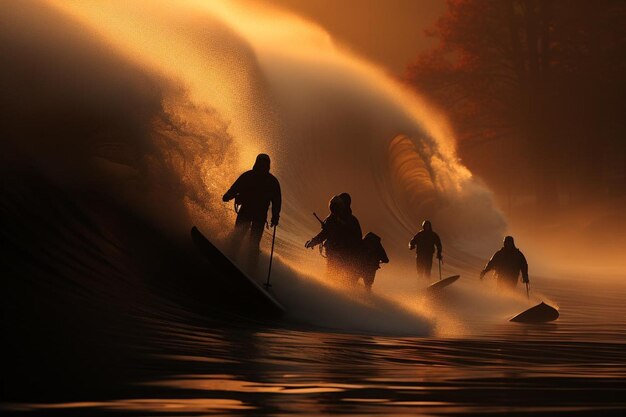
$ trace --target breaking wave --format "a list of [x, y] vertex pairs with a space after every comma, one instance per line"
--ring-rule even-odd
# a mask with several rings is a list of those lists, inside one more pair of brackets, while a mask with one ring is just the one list
[[[323, 259], [301, 246], [319, 227], [311, 212], [324, 214], [330, 196], [347, 190], [352, 196], [354, 210], [364, 229], [379, 234], [393, 262], [377, 274], [378, 293], [415, 289], [412, 259], [405, 246], [424, 218], [430, 218], [446, 243], [446, 264], [459, 269], [471, 267], [474, 258], [469, 253], [484, 255], [500, 237], [505, 227], [503, 216], [494, 206], [490, 193], [457, 158], [453, 133], [440, 113], [374, 66], [339, 47], [323, 29], [284, 11], [241, 2], [91, 1], [12, 1], [2, 5], [0, 49], [7, 64], [1, 70], [2, 103], [7, 121], [0, 128], [4, 141], [5, 169], [36, 171], [56, 186], [79, 197], [98, 195], [119, 204], [177, 241], [185, 240], [190, 226], [197, 223], [220, 245], [231, 228], [235, 213], [219, 199], [227, 187], [262, 151], [271, 154], [273, 171], [281, 182], [285, 202], [277, 239], [277, 280], [285, 284], [275, 289], [297, 320], [352, 330], [402, 332], [422, 334], [431, 330], [431, 320], [380, 295], [367, 301], [352, 300], [324, 280]], [[340, 321], [335, 317], [346, 317], [346, 307], [356, 318]]]

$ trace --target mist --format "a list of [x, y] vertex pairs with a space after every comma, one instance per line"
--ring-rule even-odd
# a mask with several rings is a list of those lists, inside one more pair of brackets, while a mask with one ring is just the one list
[[[190, 226], [197, 223], [218, 245], [224, 245], [234, 219], [234, 211], [219, 198], [241, 171], [250, 167], [258, 151], [268, 152], [273, 160], [272, 168], [283, 188], [284, 207], [277, 239], [277, 281], [286, 283], [280, 291], [294, 308], [294, 320], [355, 330], [385, 332], [384, 323], [396, 323], [386, 331], [399, 331], [397, 323], [405, 323], [404, 332], [424, 333], [433, 325], [427, 309], [418, 301], [400, 301], [408, 294], [417, 294], [421, 284], [414, 279], [414, 260], [406, 245], [424, 219], [429, 217], [445, 242], [445, 273], [473, 274], [499, 244], [506, 223], [487, 188], [456, 158], [455, 139], [443, 115], [371, 64], [338, 47], [326, 31], [294, 15], [271, 8], [246, 9], [241, 3], [188, 2], [174, 6], [165, 2], [28, 2], [5, 6], [2, 46], [10, 64], [2, 68], [8, 121], [2, 128], [11, 162], [15, 169], [33, 169], [62, 187], [84, 194], [99, 193], [129, 208], [179, 240], [185, 240]], [[351, 298], [324, 276], [324, 258], [303, 248], [304, 242], [318, 231], [312, 211], [324, 216], [330, 196], [346, 191], [351, 192], [354, 210], [364, 229], [380, 235], [392, 262], [377, 273], [376, 296], [367, 302]], [[343, 316], [346, 308], [355, 317], [341, 324], [331, 317]], [[324, 300], [337, 300], [324, 319]]]

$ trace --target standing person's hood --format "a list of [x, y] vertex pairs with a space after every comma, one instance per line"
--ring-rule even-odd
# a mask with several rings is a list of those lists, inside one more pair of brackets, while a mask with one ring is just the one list
[[340, 196], [333, 196], [329, 202], [329, 209], [331, 213], [337, 216], [342, 217], [344, 216], [347, 211], [344, 199], [340, 198]]
[[352, 214], [351, 205], [351, 195], [346, 192], [339, 194], [338, 196], [344, 203], [346, 210], [348, 214]]
[[270, 157], [266, 154], [259, 154], [256, 158], [255, 164], [254, 165], [252, 169], [255, 171], [268, 173], [270, 170]]
[[372, 232], [368, 232], [365, 236], [363, 240], [370, 241], [368, 240], [380, 242], [381, 238], [379, 236]]
[[514, 242], [514, 238], [511, 236], [506, 236], [504, 239], [503, 244], [503, 248], [510, 250], [515, 249], [516, 249], [515, 243]]
[[422, 226], [423, 230], [430, 231], [432, 231], [432, 225], [430, 221], [428, 220], [424, 220], [422, 224]]

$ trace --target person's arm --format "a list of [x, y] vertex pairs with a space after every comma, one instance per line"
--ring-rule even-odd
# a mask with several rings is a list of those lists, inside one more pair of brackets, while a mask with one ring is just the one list
[[379, 244], [379, 258], [380, 262], [385, 263], [389, 263], [389, 259], [383, 246], [381, 245], [383, 244]]
[[483, 279], [484, 275], [491, 270], [494, 269], [498, 256], [500, 252], [499, 251], [495, 253], [481, 272], [480, 275], [480, 279]]
[[417, 234], [410, 240], [409, 245], [409, 250], [411, 250], [415, 249], [416, 242], [417, 238]]
[[522, 281], [525, 283], [529, 283], [528, 269], [528, 265], [525, 257], [522, 253], [521, 251], [519, 252], [520, 256], [520, 267], [522, 275]]
[[273, 178], [275, 179], [275, 186], [273, 194], [271, 199], [272, 211], [271, 226], [275, 226], [278, 225], [280, 214], [282, 202], [282, 198], [280, 185], [277, 179]]
[[315, 236], [311, 239], [305, 243], [305, 248], [313, 248], [326, 240], [328, 235], [328, 231], [329, 227], [333, 227], [329, 224], [333, 221], [332, 217], [328, 216], [322, 223], [322, 230]]
[[305, 248], [313, 248], [318, 245], [325, 241], [327, 237], [327, 229], [326, 229], [323, 224], [321, 231], [314, 237], [305, 243]]
[[442, 260], [442, 245], [440, 237], [435, 232], [435, 244], [437, 251], [437, 258], [440, 260]]
[[243, 183], [246, 173], [243, 173], [232, 185], [229, 189], [223, 196], [222, 200], [225, 202], [229, 201], [236, 197], [239, 192], [240, 192], [241, 184]]

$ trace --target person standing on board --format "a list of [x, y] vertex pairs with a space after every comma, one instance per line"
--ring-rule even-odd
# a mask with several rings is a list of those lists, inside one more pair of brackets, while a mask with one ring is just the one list
[[358, 279], [357, 265], [362, 236], [360, 224], [357, 218], [352, 213], [351, 206], [351, 196], [347, 193], [343, 193], [332, 198], [329, 203], [330, 214], [322, 223], [322, 230], [314, 237], [305, 243], [305, 248], [313, 248], [321, 243], [326, 248], [327, 266], [327, 274], [340, 281], [351, 285], [355, 284]]
[[266, 154], [259, 154], [252, 169], [243, 173], [233, 184], [223, 196], [223, 201], [226, 202], [235, 199], [235, 208], [239, 207], [234, 230], [231, 236], [231, 252], [236, 254], [245, 235], [249, 232], [248, 253], [248, 268], [253, 271], [258, 263], [260, 242], [267, 219], [267, 213], [271, 202], [272, 209], [271, 226], [273, 227], [278, 225], [281, 208], [281, 191], [279, 181], [270, 172], [270, 157]]
[[523, 283], [529, 283], [528, 270], [528, 265], [525, 257], [519, 249], [515, 246], [513, 236], [506, 236], [503, 243], [503, 247], [494, 254], [480, 274], [481, 281], [488, 271], [495, 270], [497, 283], [498, 288], [507, 288], [512, 289], [516, 287], [520, 273], [521, 271]]
[[442, 246], [440, 238], [432, 229], [432, 223], [428, 220], [424, 220], [422, 224], [422, 230], [417, 233], [409, 243], [409, 249], [411, 250], [416, 249], [416, 265], [418, 277], [425, 277], [429, 282], [430, 280], [432, 265], [432, 259], [436, 247], [438, 260], [442, 261]]

